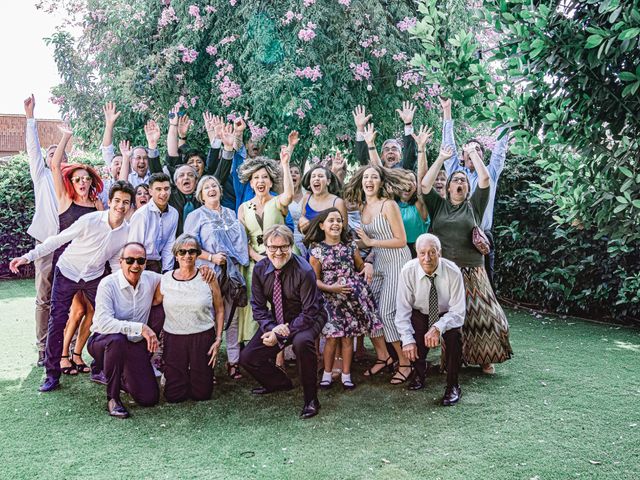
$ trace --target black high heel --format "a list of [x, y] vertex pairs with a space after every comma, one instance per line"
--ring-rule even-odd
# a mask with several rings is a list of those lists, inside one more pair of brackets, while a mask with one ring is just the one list
[[[81, 353], [73, 352], [71, 362], [75, 367], [77, 372], [80, 373], [89, 373], [91, 370], [89, 366], [85, 364], [82, 358]], [[72, 358], [76, 356], [79, 357], [82, 362], [83, 363], [76, 363]]]
[[[375, 363], [365, 371], [364, 376], [375, 376], [379, 374], [386, 369], [390, 373], [392, 373], [394, 364], [393, 358], [390, 356], [385, 360], [376, 359]], [[377, 365], [384, 365], [384, 367], [379, 369], [374, 373], [372, 369]], [[388, 362], [391, 361], [391, 363]]]
[[67, 359], [71, 362], [71, 366], [65, 367], [61, 367], [61, 370], [62, 374], [73, 376], [78, 374], [78, 371], [76, 365], [71, 359], [72, 358], [68, 355], [64, 356], [59, 357], [62, 359]]

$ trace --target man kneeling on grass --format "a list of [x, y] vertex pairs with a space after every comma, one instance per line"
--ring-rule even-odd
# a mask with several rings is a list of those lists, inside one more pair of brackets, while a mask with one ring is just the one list
[[410, 261], [402, 269], [398, 285], [397, 302], [395, 324], [400, 334], [404, 352], [413, 364], [415, 376], [409, 386], [409, 390], [418, 390], [423, 388], [426, 375], [426, 358], [429, 348], [436, 348], [442, 339], [444, 344], [447, 376], [447, 386], [441, 404], [448, 406], [456, 404], [461, 396], [461, 392], [458, 382], [458, 373], [462, 356], [462, 328], [465, 316], [465, 293], [461, 271], [454, 263], [441, 257], [441, 245], [438, 238], [431, 234], [421, 234], [416, 241], [417, 258]]

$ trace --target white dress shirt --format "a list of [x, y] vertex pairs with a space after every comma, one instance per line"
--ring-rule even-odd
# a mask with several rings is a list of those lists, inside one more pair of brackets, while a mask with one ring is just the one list
[[38, 135], [37, 126], [35, 119], [29, 118], [26, 125], [26, 142], [29, 159], [30, 174], [34, 185], [35, 203], [35, 212], [30, 226], [27, 233], [38, 241], [43, 242], [49, 237], [57, 234], [59, 230], [58, 203], [53, 182], [52, 174], [49, 168], [46, 167], [42, 153]]
[[127, 280], [121, 270], [103, 278], [98, 287], [95, 302], [95, 313], [90, 331], [101, 334], [124, 334], [132, 341], [136, 342], [141, 340], [142, 325], [147, 323], [152, 304], [155, 290], [163, 276], [152, 271], [143, 271], [135, 289]]
[[129, 227], [128, 222], [123, 222], [119, 227], [112, 229], [108, 221], [108, 211], [98, 211], [83, 215], [67, 229], [60, 233], [47, 239], [25, 255], [23, 257], [32, 262], [36, 259], [49, 254], [67, 242], [71, 242], [59, 259], [57, 266], [65, 277], [75, 282], [93, 280], [103, 275], [106, 262], [109, 261], [113, 272], [120, 270], [119, 259], [119, 251], [127, 242]]
[[167, 209], [162, 213], [153, 200], [136, 210], [131, 218], [128, 242], [138, 242], [144, 245], [148, 260], [162, 260], [162, 271], [173, 270], [173, 257], [172, 250], [175, 240], [179, 216], [178, 211], [173, 207], [167, 204]]
[[[413, 336], [415, 332], [411, 323], [412, 309], [418, 310], [425, 315], [429, 315], [429, 297], [431, 282], [417, 258], [406, 263], [402, 269], [398, 284], [395, 324], [400, 335], [403, 346], [416, 342]], [[438, 299], [439, 313], [443, 315], [434, 324], [442, 336], [447, 330], [463, 326], [466, 311], [465, 296], [465, 291], [461, 272], [454, 262], [441, 258], [435, 273], [435, 283]]]

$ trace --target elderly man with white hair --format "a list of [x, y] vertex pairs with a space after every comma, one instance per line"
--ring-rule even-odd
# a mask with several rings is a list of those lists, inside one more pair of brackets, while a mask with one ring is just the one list
[[458, 383], [458, 373], [462, 356], [462, 328], [465, 316], [465, 293], [461, 271], [454, 262], [441, 258], [441, 245], [438, 238], [431, 234], [421, 234], [416, 241], [417, 258], [410, 261], [403, 267], [398, 284], [397, 303], [395, 323], [401, 338], [404, 353], [413, 363], [416, 373], [408, 389], [416, 390], [423, 389], [426, 375], [426, 357], [429, 349], [438, 346], [442, 339], [445, 356], [447, 375], [447, 386], [441, 404], [448, 406], [456, 404], [461, 396], [461, 390]]

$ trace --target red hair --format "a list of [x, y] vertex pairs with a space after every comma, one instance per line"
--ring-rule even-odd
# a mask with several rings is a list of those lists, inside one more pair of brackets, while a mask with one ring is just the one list
[[76, 192], [73, 186], [71, 179], [75, 171], [81, 169], [86, 170], [92, 179], [92, 183], [89, 189], [89, 200], [96, 201], [98, 194], [102, 192], [103, 188], [103, 183], [99, 175], [95, 169], [85, 164], [73, 164], [63, 163], [61, 166], [61, 172], [64, 185], [68, 197], [74, 200], [76, 197]]

